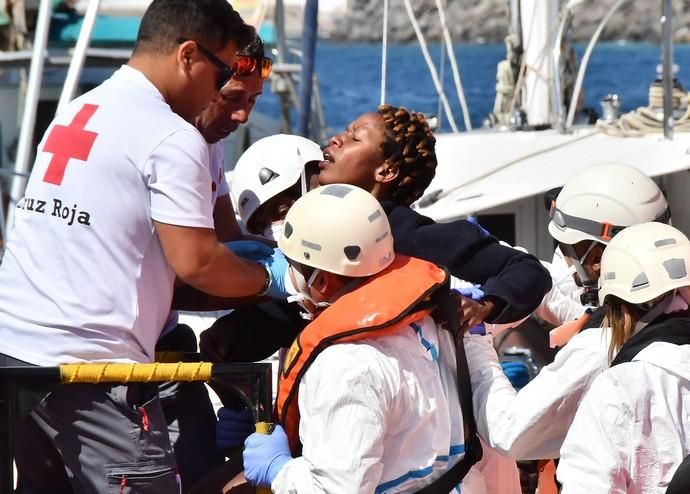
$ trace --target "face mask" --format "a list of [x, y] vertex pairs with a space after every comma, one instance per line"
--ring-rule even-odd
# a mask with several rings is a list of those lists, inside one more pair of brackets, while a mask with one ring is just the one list
[[284, 230], [284, 222], [273, 222], [264, 229], [262, 233], [262, 236], [267, 239], [272, 240], [277, 242], [282, 235]]
[[304, 276], [297, 270], [291, 266], [289, 267], [294, 277], [295, 284], [294, 288], [297, 293], [288, 297], [287, 302], [295, 302], [306, 311], [299, 314], [306, 320], [313, 320], [316, 314], [319, 310], [327, 307], [332, 304], [324, 300], [317, 300], [312, 297], [311, 292], [311, 286], [320, 270], [316, 268], [307, 281]]
[[681, 287], [675, 291], [671, 301], [669, 305], [665, 310], [665, 314], [669, 314], [673, 313], [687, 310], [690, 306], [690, 287]]

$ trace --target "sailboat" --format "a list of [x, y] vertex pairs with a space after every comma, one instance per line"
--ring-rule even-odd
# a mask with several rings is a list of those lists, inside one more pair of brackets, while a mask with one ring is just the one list
[[[670, 0], [664, 0], [660, 16], [663, 34], [663, 64], [662, 83], [652, 87], [650, 106], [629, 115], [601, 120], [595, 125], [576, 125], [576, 109], [565, 106], [559, 70], [563, 56], [562, 41], [568, 24], [585, 2], [573, 0], [566, 3], [555, 0], [513, 0], [513, 18], [522, 21], [513, 23], [513, 32], [521, 35], [524, 48], [523, 63], [525, 67], [522, 99], [512, 123], [490, 129], [472, 130], [465, 132], [437, 133], [438, 166], [435, 178], [424, 195], [414, 206], [421, 213], [442, 222], [474, 215], [494, 234], [513, 245], [519, 245], [543, 259], [551, 259], [555, 247], [546, 229], [549, 219], [543, 193], [562, 185], [578, 172], [595, 164], [610, 162], [624, 163], [636, 167], [657, 180], [669, 199], [675, 227], [690, 233], [690, 210], [687, 192], [690, 188], [690, 134], [678, 130], [685, 130], [687, 94], [673, 89], [671, 28], [672, 16]], [[617, 0], [596, 29], [581, 62], [575, 89], [580, 92], [589, 56], [608, 20], [625, 1]], [[673, 119], [672, 98], [680, 105]]]

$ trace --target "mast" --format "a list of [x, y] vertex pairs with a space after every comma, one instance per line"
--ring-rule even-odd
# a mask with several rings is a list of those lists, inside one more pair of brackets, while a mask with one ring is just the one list
[[300, 99], [299, 112], [298, 133], [303, 136], [308, 138], [310, 134], [309, 124], [311, 117], [311, 107], [313, 88], [314, 60], [317, 40], [318, 22], [318, 0], [307, 0], [305, 5], [302, 41], [302, 52], [303, 56], [302, 61], [300, 87]]
[[661, 21], [662, 29], [662, 37], [663, 93], [663, 119], [664, 137], [667, 139], [673, 139], [673, 127], [674, 123], [672, 95], [673, 89], [673, 52], [672, 29], [672, 4], [671, 0], [663, 0], [663, 4]]

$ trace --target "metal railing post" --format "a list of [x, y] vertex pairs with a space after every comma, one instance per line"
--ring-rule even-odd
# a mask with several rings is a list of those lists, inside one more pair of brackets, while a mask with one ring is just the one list
[[26, 180], [24, 176], [29, 170], [29, 161], [31, 153], [36, 116], [42, 80], [52, 9], [52, 0], [41, 0], [38, 13], [37, 22], [25, 102], [17, 149], [14, 169], [16, 174], [12, 181], [6, 226], [6, 233], [8, 237], [11, 235], [14, 218], [14, 212], [17, 201], [23, 196], [26, 185]]

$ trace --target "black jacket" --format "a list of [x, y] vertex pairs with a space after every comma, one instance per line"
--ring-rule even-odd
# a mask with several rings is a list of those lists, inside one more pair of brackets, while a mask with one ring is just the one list
[[481, 285], [486, 295], [498, 301], [500, 311], [488, 322], [505, 323], [518, 320], [532, 313], [542, 301], [543, 297], [551, 288], [551, 278], [548, 272], [535, 257], [512, 248], [500, 245], [497, 239], [483, 232], [474, 224], [463, 219], [447, 223], [437, 223], [406, 206], [385, 200], [382, 205], [388, 217], [394, 239], [394, 249], [396, 253], [420, 258], [446, 267], [455, 277]]

